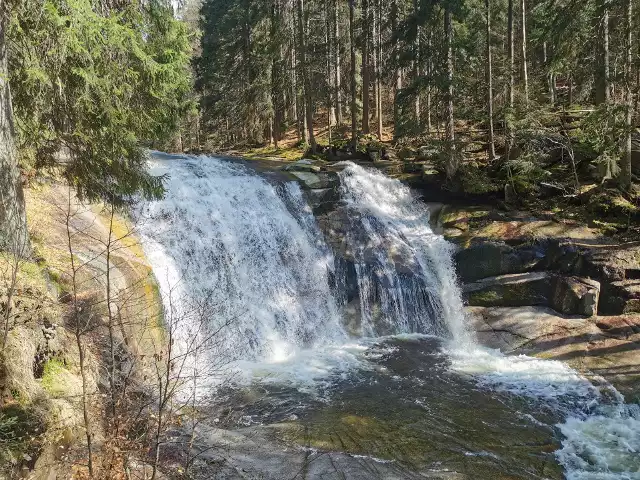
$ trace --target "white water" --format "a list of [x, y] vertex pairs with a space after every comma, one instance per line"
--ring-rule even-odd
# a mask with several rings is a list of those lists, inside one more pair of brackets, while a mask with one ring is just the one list
[[300, 348], [312, 348], [322, 344], [338, 344], [346, 339], [337, 307], [330, 292], [328, 275], [333, 263], [330, 253], [322, 241], [297, 184], [277, 187], [239, 165], [211, 158], [189, 158], [182, 160], [154, 158], [150, 167], [154, 175], [169, 174], [166, 197], [162, 201], [147, 203], [141, 211], [143, 243], [163, 293], [166, 310], [179, 308], [188, 297], [206, 298], [214, 314], [208, 320], [214, 325], [230, 324], [220, 332], [226, 355], [245, 360], [283, 361]]
[[[294, 184], [272, 184], [245, 167], [219, 159], [190, 157], [184, 159], [156, 158], [150, 163], [154, 174], [169, 174], [166, 199], [142, 205], [140, 215], [145, 250], [160, 284], [167, 311], [187, 310], [189, 297], [207, 298], [211, 304], [206, 321], [214, 327], [231, 323], [221, 331], [217, 354], [231, 356], [245, 381], [286, 384], [308, 393], [353, 369], [372, 368], [365, 355], [373, 339], [349, 339], [341, 323], [341, 297], [331, 290], [331, 276], [340, 274], [298, 186]], [[475, 346], [465, 326], [462, 301], [453, 266], [451, 245], [430, 230], [428, 211], [400, 182], [349, 164], [341, 174], [343, 204], [353, 213], [354, 227], [348, 240], [354, 253], [364, 334], [373, 337], [378, 333], [376, 323], [380, 316], [394, 327], [392, 333], [432, 333], [451, 339], [449, 350], [453, 370], [474, 377], [480, 387], [545, 401], [567, 412], [567, 421], [557, 427], [565, 438], [557, 456], [571, 480], [640, 479], [640, 413], [624, 404], [622, 398], [604, 403], [599, 389], [561, 362], [507, 356]]]
[[[351, 249], [355, 253], [363, 321], [366, 325], [365, 332], [372, 335], [376, 330], [372, 321], [374, 301], [379, 298], [385, 321], [395, 324], [395, 333], [427, 333], [452, 338], [458, 343], [471, 344], [471, 337], [465, 325], [463, 306], [452, 258], [453, 246], [431, 230], [429, 222], [429, 212], [425, 204], [417, 200], [410, 189], [397, 180], [388, 177], [377, 171], [366, 170], [354, 164], [349, 164], [341, 173], [341, 196], [349, 210], [357, 213], [354, 218], [357, 223], [355, 238], [348, 239]], [[404, 275], [398, 265], [411, 271], [411, 275]]]

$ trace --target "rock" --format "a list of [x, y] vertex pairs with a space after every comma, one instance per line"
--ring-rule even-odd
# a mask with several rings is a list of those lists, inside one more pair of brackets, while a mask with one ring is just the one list
[[317, 165], [316, 166], [312, 160], [303, 159], [287, 165], [282, 168], [282, 170], [293, 172], [312, 172], [317, 173], [321, 171], [321, 167]]
[[335, 209], [335, 207], [340, 197], [337, 188], [325, 188], [321, 189], [311, 189], [307, 190], [307, 197], [315, 215], [321, 215]]
[[403, 173], [403, 162], [396, 162], [388, 160], [376, 160], [373, 165], [376, 168], [389, 175], [395, 175]]
[[421, 146], [418, 150], [416, 160], [421, 161], [430, 161], [437, 160], [441, 153], [439, 149], [435, 147], [425, 146]]
[[540, 305], [548, 306], [553, 276], [547, 272], [535, 272], [531, 273], [511, 274], [486, 278], [463, 286], [463, 294], [468, 306], [496, 306], [507, 307]]
[[575, 277], [568, 277], [556, 275], [549, 272], [526, 273], [505, 275], [487, 278], [468, 284], [464, 285], [463, 290], [464, 298], [469, 306], [504, 307], [531, 306], [543, 306], [552, 308], [559, 312], [573, 315], [592, 316], [597, 313], [600, 288], [599, 282]]
[[544, 252], [536, 245], [527, 245], [517, 248], [512, 247], [502, 242], [486, 241], [458, 251], [455, 256], [455, 261], [458, 275], [463, 283], [472, 282], [483, 278], [509, 274], [521, 273], [534, 269], [544, 256]]
[[595, 316], [598, 312], [598, 305], [600, 293], [600, 283], [594, 280], [576, 277], [568, 277], [556, 276], [554, 285], [553, 297], [550, 306], [559, 312], [569, 314], [575, 314], [590, 317]]
[[623, 280], [610, 283], [603, 286], [602, 299], [600, 313], [606, 315], [617, 315], [633, 313], [640, 313], [640, 280]]
[[513, 188], [511, 184], [505, 184], [504, 191], [504, 201], [508, 204], [513, 204], [517, 203], [519, 199], [518, 196]]
[[321, 189], [334, 188], [339, 185], [339, 178], [336, 172], [325, 172], [317, 173], [301, 171], [290, 171], [290, 173], [305, 189]]
[[419, 162], [407, 161], [402, 164], [402, 173], [421, 173], [423, 168], [424, 164], [423, 162]]
[[405, 146], [400, 149], [397, 153], [398, 158], [403, 161], [408, 159], [410, 158], [414, 158], [416, 154], [413, 150], [408, 147]]
[[[507, 354], [531, 345], [536, 339], [559, 334], [567, 336], [567, 329], [584, 329], [585, 325], [590, 325], [582, 319], [561, 316], [549, 307], [527, 306], [518, 307], [470, 307], [466, 309], [468, 319], [479, 343], [490, 348], [499, 349]], [[590, 328], [595, 335], [599, 332], [594, 328]]]
[[595, 317], [593, 322], [561, 315], [547, 308], [530, 306], [508, 308], [488, 307], [467, 307], [467, 316], [479, 342], [491, 348], [498, 348], [506, 353], [534, 355], [544, 358], [566, 361], [573, 367], [589, 376], [600, 375], [613, 384], [631, 402], [640, 402], [640, 392], [640, 315], [628, 315], [616, 317]]

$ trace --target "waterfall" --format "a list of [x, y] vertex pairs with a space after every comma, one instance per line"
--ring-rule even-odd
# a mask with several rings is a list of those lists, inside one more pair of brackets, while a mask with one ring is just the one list
[[[470, 335], [465, 327], [463, 305], [453, 262], [453, 246], [441, 236], [434, 234], [430, 227], [428, 208], [404, 184], [381, 173], [349, 163], [341, 173], [341, 196], [352, 224], [347, 235], [348, 248], [354, 258], [360, 294], [363, 329], [368, 335], [376, 332], [374, 316], [379, 315], [390, 326], [385, 333], [427, 333], [445, 337], [452, 337], [457, 341], [470, 342]], [[373, 308], [379, 305], [379, 313]]]
[[345, 337], [337, 306], [328, 283], [333, 260], [319, 233], [311, 212], [297, 184], [273, 184], [242, 165], [213, 158], [186, 157], [179, 160], [155, 156], [150, 164], [153, 175], [168, 175], [165, 199], [143, 204], [138, 213], [145, 250], [162, 290], [166, 310], [170, 299], [173, 309], [188, 297], [206, 298], [212, 306], [211, 323], [217, 326], [229, 323], [219, 333], [224, 337], [219, 343], [236, 359], [277, 361], [290, 355], [298, 348], [311, 348], [319, 344], [341, 342]]
[[[556, 426], [565, 438], [557, 455], [569, 478], [638, 478], [637, 455], [639, 447], [640, 409], [626, 405], [619, 395], [610, 403], [595, 386], [563, 363], [522, 356], [510, 357], [474, 345], [471, 333], [466, 330], [463, 306], [452, 259], [452, 245], [430, 229], [428, 209], [401, 182], [349, 163], [342, 165], [337, 209], [316, 218], [298, 184], [277, 176], [266, 176], [242, 163], [207, 157], [178, 157], [156, 153], [149, 164], [153, 175], [167, 175], [167, 194], [161, 201], [141, 202], [134, 213], [147, 257], [161, 288], [166, 312], [188, 312], [190, 298], [204, 299], [210, 307], [202, 310], [211, 329], [221, 336], [216, 343], [232, 361], [249, 363], [244, 371], [260, 370], [262, 381], [290, 382], [300, 391], [310, 391], [323, 382], [330, 385], [332, 373], [369, 368], [364, 354], [379, 336], [412, 333], [431, 334], [454, 340], [443, 344], [452, 370], [475, 379], [480, 387], [536, 399], [565, 414], [566, 421]], [[354, 332], [344, 320], [355, 302], [358, 307], [358, 340], [350, 340]], [[191, 333], [188, 327], [179, 333], [188, 338]]]
[[[223, 325], [221, 342], [235, 359], [272, 362], [286, 359], [298, 350], [344, 343], [347, 337], [342, 319], [344, 271], [325, 242], [311, 209], [297, 183], [267, 178], [241, 163], [206, 157], [174, 157], [156, 154], [151, 162], [152, 174], [168, 176], [166, 196], [162, 200], [143, 204], [137, 213], [146, 251], [162, 290], [166, 309], [179, 307], [188, 298], [206, 298], [210, 304], [212, 329]], [[373, 337], [383, 334], [425, 333], [460, 339], [467, 338], [461, 299], [453, 267], [450, 244], [430, 230], [428, 209], [400, 182], [349, 163], [341, 174], [340, 193], [343, 205], [350, 213], [345, 220], [346, 240], [353, 256], [362, 321], [361, 336]]]

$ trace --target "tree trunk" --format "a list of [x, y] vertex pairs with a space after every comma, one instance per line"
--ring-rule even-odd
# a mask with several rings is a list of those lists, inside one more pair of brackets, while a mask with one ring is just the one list
[[328, 83], [327, 96], [326, 98], [327, 102], [327, 117], [328, 139], [330, 145], [332, 141], [332, 126], [335, 122], [335, 113], [334, 106], [332, 102], [332, 66], [331, 57], [333, 49], [332, 48], [331, 25], [330, 4], [330, 0], [326, 0], [325, 5], [325, 39], [327, 47], [326, 56], [326, 75]]
[[426, 114], [427, 126], [426, 124], [427, 133], [430, 133], [432, 129], [432, 95], [431, 91], [432, 87], [432, 74], [433, 69], [432, 58], [432, 32], [430, 29], [427, 42], [427, 74], [428, 82], [426, 102]]
[[[413, 69], [414, 81], [417, 82], [420, 76], [420, 52], [421, 30], [419, 25], [417, 26], [416, 39], [413, 48], [414, 57], [413, 62]], [[418, 87], [415, 92], [414, 103], [414, 120], [418, 131], [420, 131], [421, 123], [420, 89]], [[415, 15], [419, 18], [419, 7], [418, 0], [414, 0], [413, 5]]]
[[8, 78], [8, 64], [6, 38], [6, 32], [8, 25], [8, 20], [3, 9], [0, 13], [0, 250], [8, 250], [17, 255], [22, 256], [28, 255], [29, 243], [26, 221], [25, 206], [21, 180], [14, 141], [14, 127], [10, 88]]
[[377, 107], [376, 105], [377, 119], [377, 129], [378, 139], [382, 141], [383, 125], [382, 96], [382, 38], [382, 0], [378, 0], [377, 3], [377, 42], [376, 57], [377, 55], [376, 73]]
[[304, 105], [304, 116], [307, 139], [313, 153], [316, 149], [316, 143], [313, 128], [313, 108], [308, 66], [306, 56], [306, 41], [304, 5], [304, 0], [297, 0], [297, 7], [299, 20], [298, 39], [298, 47], [300, 59], [300, 65], [301, 77], [303, 84], [303, 93], [302, 97]]
[[451, 179], [456, 173], [458, 169], [458, 160], [455, 149], [454, 99], [453, 98], [454, 94], [453, 79], [454, 72], [453, 53], [453, 33], [452, 16], [449, 6], [446, 5], [444, 15], [444, 24], [446, 43], [446, 63], [447, 77], [446, 100], [447, 122], [447, 138], [449, 153], [449, 158], [446, 167], [447, 178]]
[[528, 66], [527, 65], [527, 44], [526, 21], [526, 0], [521, 0], [521, 30], [522, 38], [521, 36], [522, 50], [522, 78], [524, 89], [524, 94], [525, 104], [528, 105], [529, 99]]
[[[393, 41], [393, 59], [395, 71], [394, 100], [394, 140], [398, 138], [398, 127], [400, 123], [400, 115], [399, 94], [402, 88], [402, 71], [400, 65], [400, 59], [399, 46], [397, 41]], [[391, 7], [392, 39], [396, 36], [398, 31], [399, 13], [397, 0], [392, 0]]]
[[633, 112], [632, 75], [633, 54], [632, 56], [633, 0], [627, 0], [625, 24], [626, 47], [625, 64], [626, 122], [625, 151], [621, 160], [620, 165], [619, 183], [621, 189], [628, 192], [631, 188], [631, 177], [632, 171], [631, 167], [632, 147], [632, 133], [633, 127], [632, 120]]
[[369, 134], [369, 105], [370, 71], [369, 61], [370, 43], [370, 31], [369, 0], [363, 0], [362, 5], [363, 12], [362, 13], [363, 18], [362, 45], [362, 102], [363, 106], [362, 111], [362, 130], [363, 134]]
[[609, 103], [610, 99], [610, 88], [609, 84], [610, 78], [609, 67], [610, 63], [609, 50], [609, 9], [607, 0], [600, 1], [600, 14], [596, 19], [596, 26], [598, 33], [599, 45], [598, 66], [597, 64], [595, 101], [596, 105], [604, 103]]
[[357, 101], [356, 60], [355, 31], [355, 16], [356, 0], [349, 0], [349, 24], [351, 67], [351, 129], [352, 143], [355, 150], [357, 143]]
[[334, 71], [335, 79], [335, 100], [336, 122], [338, 126], [342, 124], [343, 120], [342, 105], [341, 74], [340, 36], [339, 31], [339, 0], [334, 0], [333, 4], [334, 12], [334, 53], [335, 67]]
[[488, 91], [487, 92], [487, 103], [489, 127], [489, 155], [490, 159], [494, 159], [496, 155], [495, 152], [494, 129], [493, 108], [493, 82], [491, 42], [491, 17], [490, 0], [485, 0], [486, 14], [486, 79]]
[[508, 0], [508, 53], [509, 75], [509, 85], [508, 89], [509, 107], [513, 109], [515, 101], [515, 57], [514, 52], [515, 48], [514, 35], [514, 9], [513, 0]]

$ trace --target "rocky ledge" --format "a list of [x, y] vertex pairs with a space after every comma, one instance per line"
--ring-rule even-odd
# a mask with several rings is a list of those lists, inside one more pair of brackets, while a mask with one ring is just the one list
[[618, 243], [577, 222], [552, 220], [522, 213], [509, 213], [478, 207], [468, 209], [440, 206], [432, 225], [458, 246], [455, 261], [470, 319], [482, 344], [509, 353], [526, 354], [565, 361], [584, 373], [604, 376], [631, 400], [640, 401], [640, 242]]

